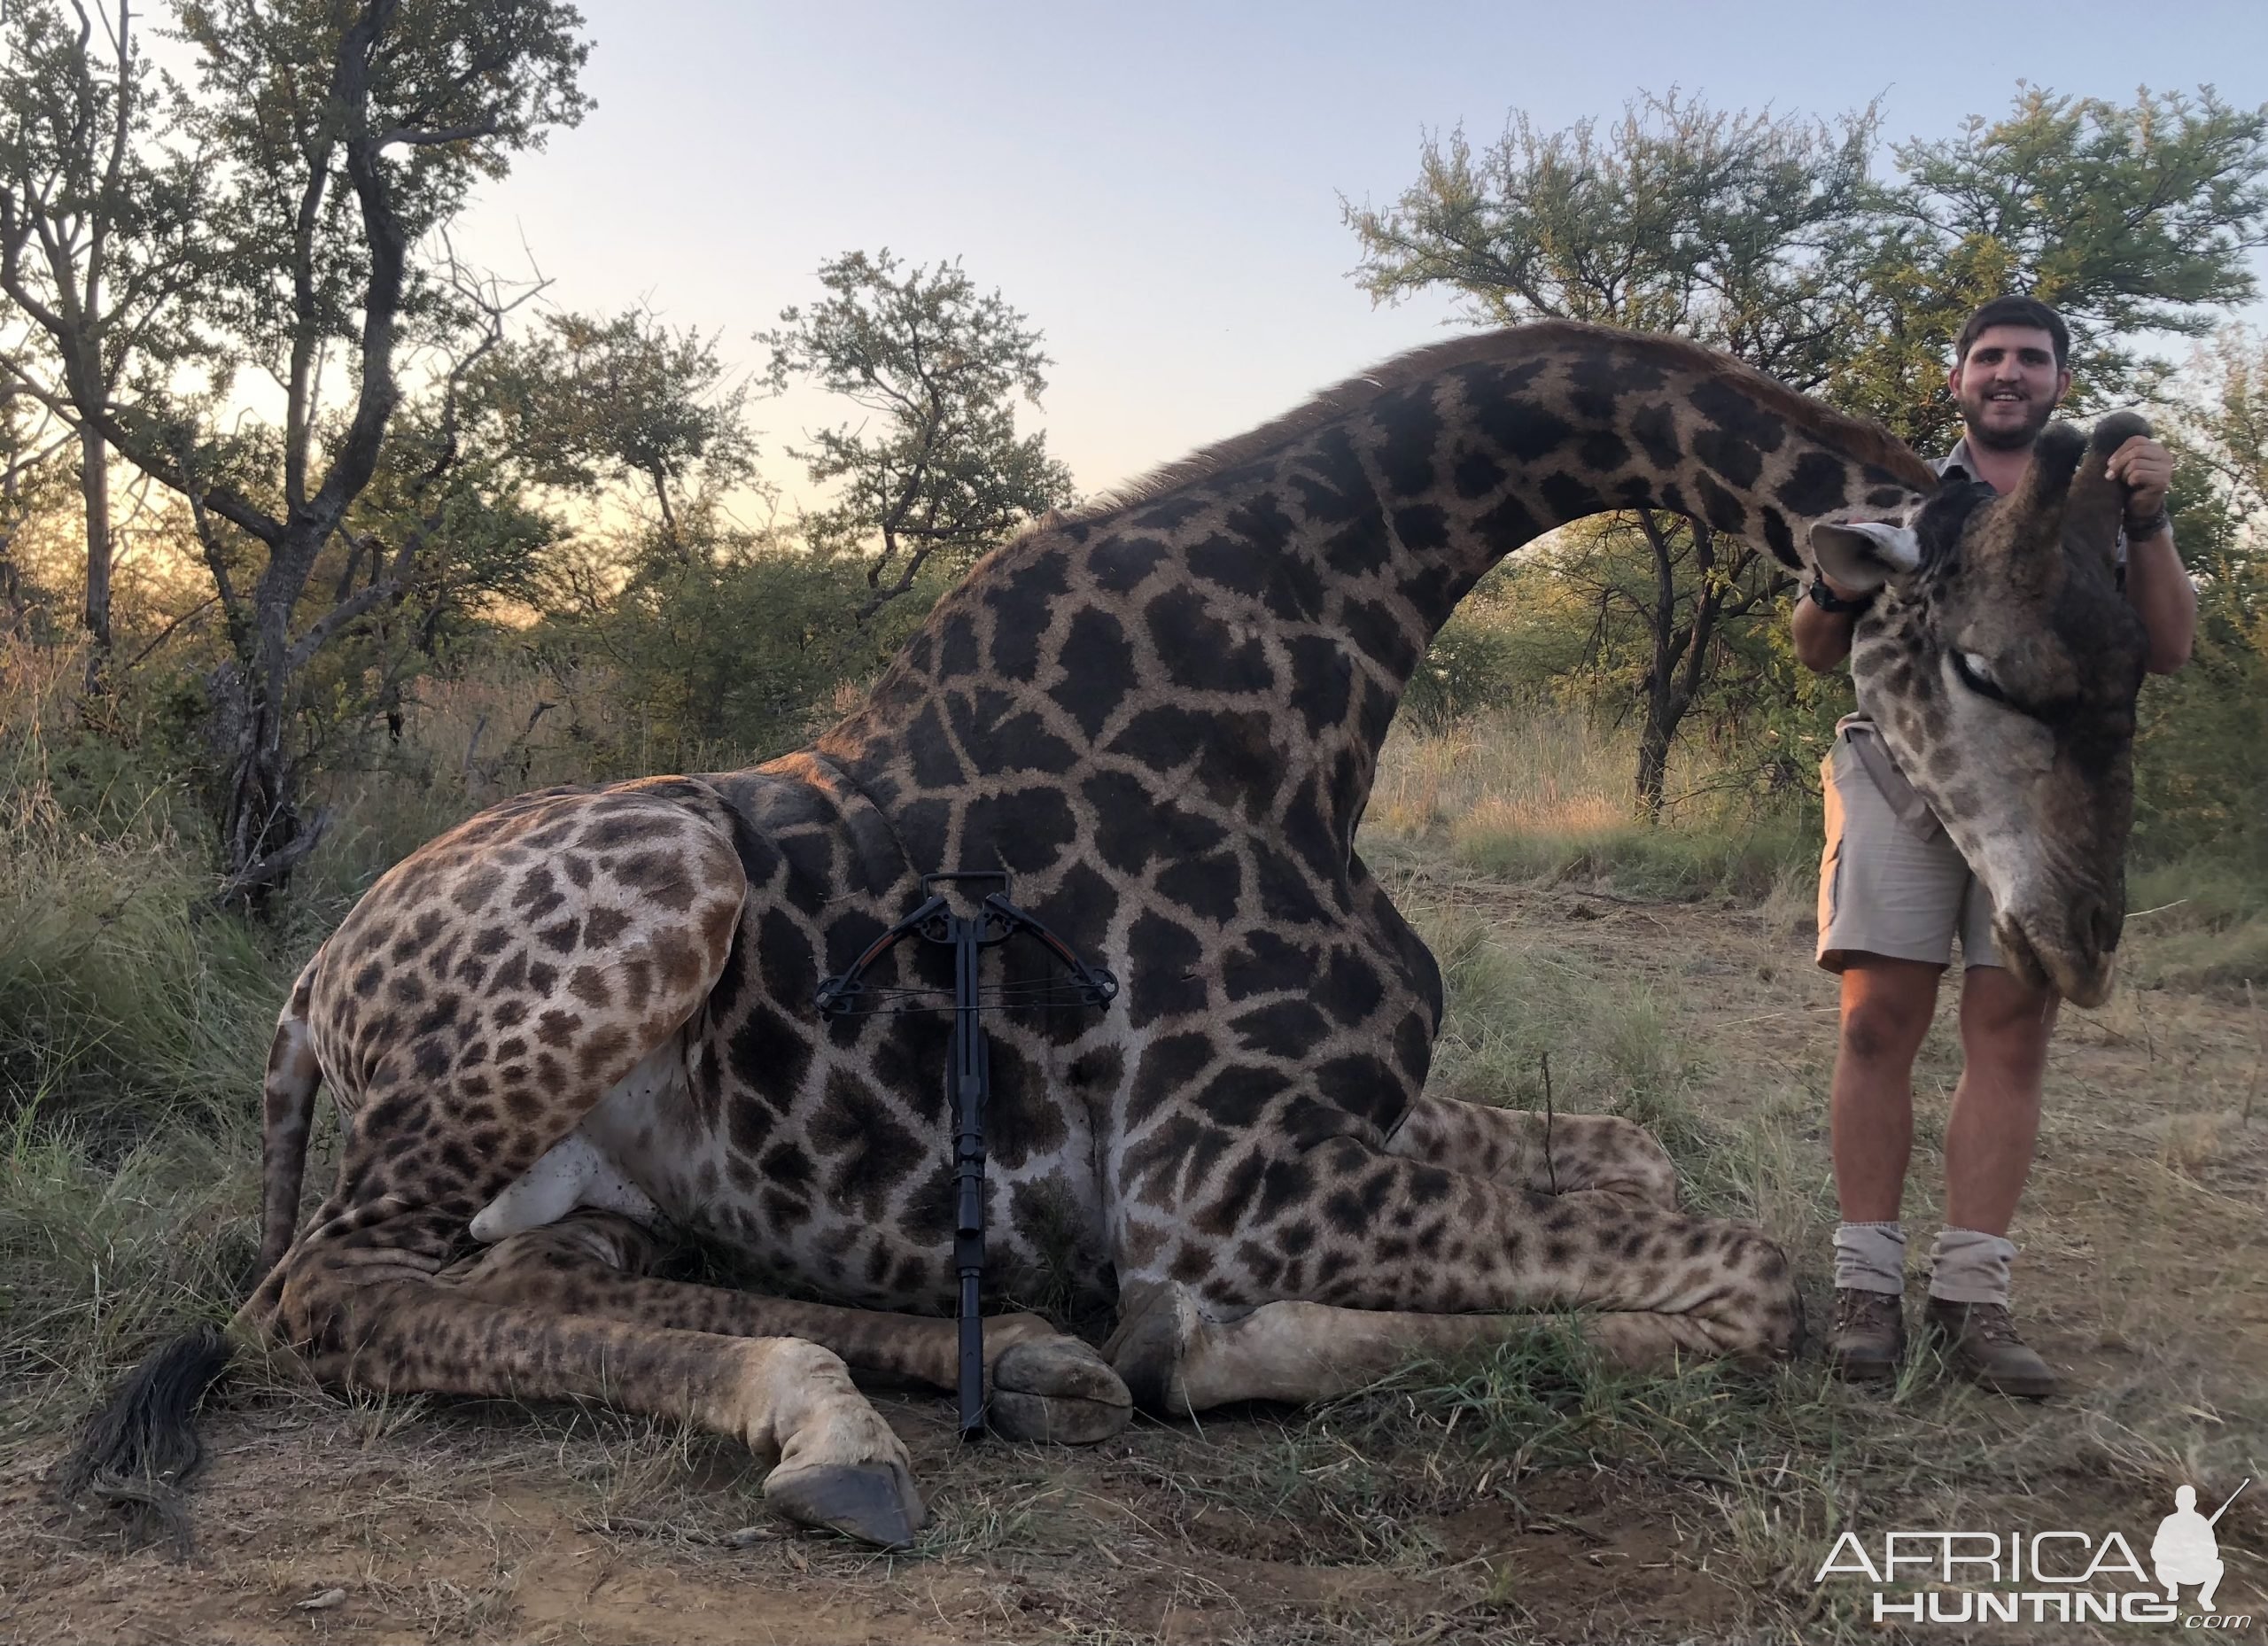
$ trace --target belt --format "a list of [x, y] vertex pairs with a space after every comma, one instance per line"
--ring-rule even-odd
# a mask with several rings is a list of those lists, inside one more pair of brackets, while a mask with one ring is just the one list
[[1846, 718], [1837, 730], [1899, 822], [1925, 839], [1944, 832], [1943, 826], [1926, 800], [1899, 769], [1871, 719]]

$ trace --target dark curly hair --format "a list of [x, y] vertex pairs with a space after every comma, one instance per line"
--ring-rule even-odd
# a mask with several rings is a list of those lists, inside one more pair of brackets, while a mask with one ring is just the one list
[[2009, 295], [1992, 299], [1977, 309], [1969, 318], [1959, 337], [1956, 350], [1956, 362], [1963, 362], [1977, 337], [1993, 326], [2012, 325], [2044, 330], [2052, 337], [2054, 361], [2059, 370], [2066, 367], [2070, 346], [2069, 330], [2064, 321], [2054, 309], [2031, 296]]

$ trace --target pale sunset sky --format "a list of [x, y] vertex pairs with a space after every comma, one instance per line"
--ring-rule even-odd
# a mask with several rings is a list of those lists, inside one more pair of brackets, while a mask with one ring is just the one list
[[[1134, 4], [737, 4], [726, 0], [581, 0], [595, 49], [584, 82], [598, 107], [483, 196], [459, 232], [459, 245], [500, 270], [524, 269], [524, 241], [563, 307], [604, 313], [642, 300], [672, 323], [720, 332], [727, 357], [751, 368], [763, 355], [750, 336], [818, 291], [812, 270], [830, 255], [887, 246], [910, 262], [959, 258], [982, 290], [997, 288], [1043, 332], [1054, 362], [1039, 419], [1083, 490], [1094, 493], [1278, 413], [1318, 387], [1440, 333], [1454, 310], [1445, 299], [1377, 310], [1348, 277], [1357, 255], [1340, 201], [1386, 203], [1415, 179], [1421, 141], [1461, 123], [1480, 148], [1520, 108], [1546, 130], [1616, 114], [1633, 94], [1679, 88], [1719, 107], [1838, 115], [1880, 97], [1890, 138], [1950, 136], [1966, 115], [2002, 113], [2023, 79], [2059, 92], [2129, 100], [2138, 86], [2190, 91], [2206, 82], [2239, 105], [2268, 103], [2268, 5], [2257, 0], [2170, 4], [1692, 3]], [[804, 392], [757, 406], [765, 473], [793, 499], [805, 490], [781, 446], [854, 410]]]

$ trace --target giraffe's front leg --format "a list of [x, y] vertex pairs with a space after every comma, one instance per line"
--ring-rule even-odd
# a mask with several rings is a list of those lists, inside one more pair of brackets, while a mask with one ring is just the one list
[[[958, 1326], [953, 1320], [795, 1300], [652, 1277], [642, 1272], [654, 1254], [652, 1237], [627, 1217], [587, 1209], [545, 1227], [517, 1233], [447, 1270], [442, 1279], [470, 1295], [571, 1313], [736, 1337], [791, 1337], [819, 1344], [841, 1356], [856, 1376], [907, 1381], [949, 1392], [959, 1385]], [[1131, 1401], [1123, 1384], [1092, 1347], [1035, 1315], [990, 1316], [984, 1326], [988, 1417], [994, 1431], [1010, 1439], [1080, 1444], [1099, 1441], [1124, 1431], [1132, 1417]]]
[[889, 1549], [908, 1545], [926, 1518], [902, 1441], [851, 1383], [843, 1359], [818, 1345], [788, 1338], [744, 1338], [611, 1320], [530, 1305], [491, 1301], [429, 1279], [404, 1279], [367, 1287], [328, 1287], [318, 1272], [286, 1293], [290, 1314], [330, 1323], [311, 1363], [319, 1380], [378, 1391], [537, 1400], [591, 1400], [624, 1410], [669, 1417], [740, 1440], [773, 1467], [763, 1487], [767, 1502], [789, 1518]]
[[1628, 1196], [1634, 1202], [1674, 1209], [1678, 1203], [1676, 1169], [1664, 1148], [1641, 1125], [1615, 1115], [1537, 1114], [1422, 1093], [1386, 1145], [1393, 1155], [1549, 1194], [1595, 1192]]
[[[1231, 1158], [1182, 1201], [1138, 1208], [1148, 1227], [1130, 1227], [1141, 1261], [1122, 1261], [1122, 1327], [1107, 1352], [1138, 1403], [1154, 1411], [1186, 1411], [1239, 1398], [1320, 1398], [1361, 1386], [1416, 1354], [1508, 1335], [1533, 1325], [1544, 1311], [1577, 1310], [1575, 1330], [1619, 1362], [1643, 1366], [1685, 1355], [1764, 1360], [1790, 1353], [1801, 1333], [1800, 1307], [1786, 1257], [1762, 1232], [1746, 1224], [1697, 1218], [1603, 1184], [1555, 1195], [1406, 1159], [1344, 1134], [1266, 1160], [1267, 1143], [1247, 1138], [1248, 1163]], [[1143, 1185], [1186, 1181], [1169, 1161], [1146, 1161]]]
[[[1493, 1346], [1565, 1319], [1542, 1311], [1454, 1314], [1360, 1309], [1300, 1300], [1275, 1301], [1247, 1310], [1211, 1307], [1187, 1285], [1141, 1282], [1121, 1292], [1121, 1325], [1108, 1349], [1146, 1409], [1161, 1416], [1191, 1416], [1223, 1404], [1261, 1399], [1309, 1405], [1360, 1392], [1425, 1356], [1449, 1356]], [[1636, 1368], [1660, 1367], [1682, 1355], [1713, 1359], [1727, 1351], [1710, 1323], [1658, 1311], [1586, 1316], [1579, 1329], [1583, 1339], [1618, 1364]]]

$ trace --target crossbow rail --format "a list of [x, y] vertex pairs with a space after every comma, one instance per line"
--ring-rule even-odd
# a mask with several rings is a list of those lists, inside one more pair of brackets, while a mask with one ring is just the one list
[[[951, 1010], [953, 1022], [948, 1079], [953, 1104], [956, 1200], [954, 1257], [959, 1280], [958, 1395], [960, 1432], [965, 1440], [985, 1432], [982, 1301], [984, 1261], [985, 1118], [990, 1094], [989, 1039], [982, 1021], [984, 1011], [1013, 1011], [1072, 1004], [1105, 1009], [1119, 991], [1112, 973], [1087, 963], [1043, 922], [1009, 900], [1007, 873], [993, 870], [933, 873], [921, 877], [924, 902], [870, 943], [844, 973], [822, 980], [814, 998], [820, 1014], [832, 1017], [915, 1011]], [[909, 936], [953, 950], [954, 980], [948, 1007], [940, 987], [874, 986], [866, 980], [868, 970]], [[1006, 982], [987, 990], [981, 982], [982, 951], [1019, 936], [1030, 937], [1055, 959], [1068, 978]], [[956, 912], [940, 884], [998, 881], [1000, 889], [985, 895], [971, 915]]]

